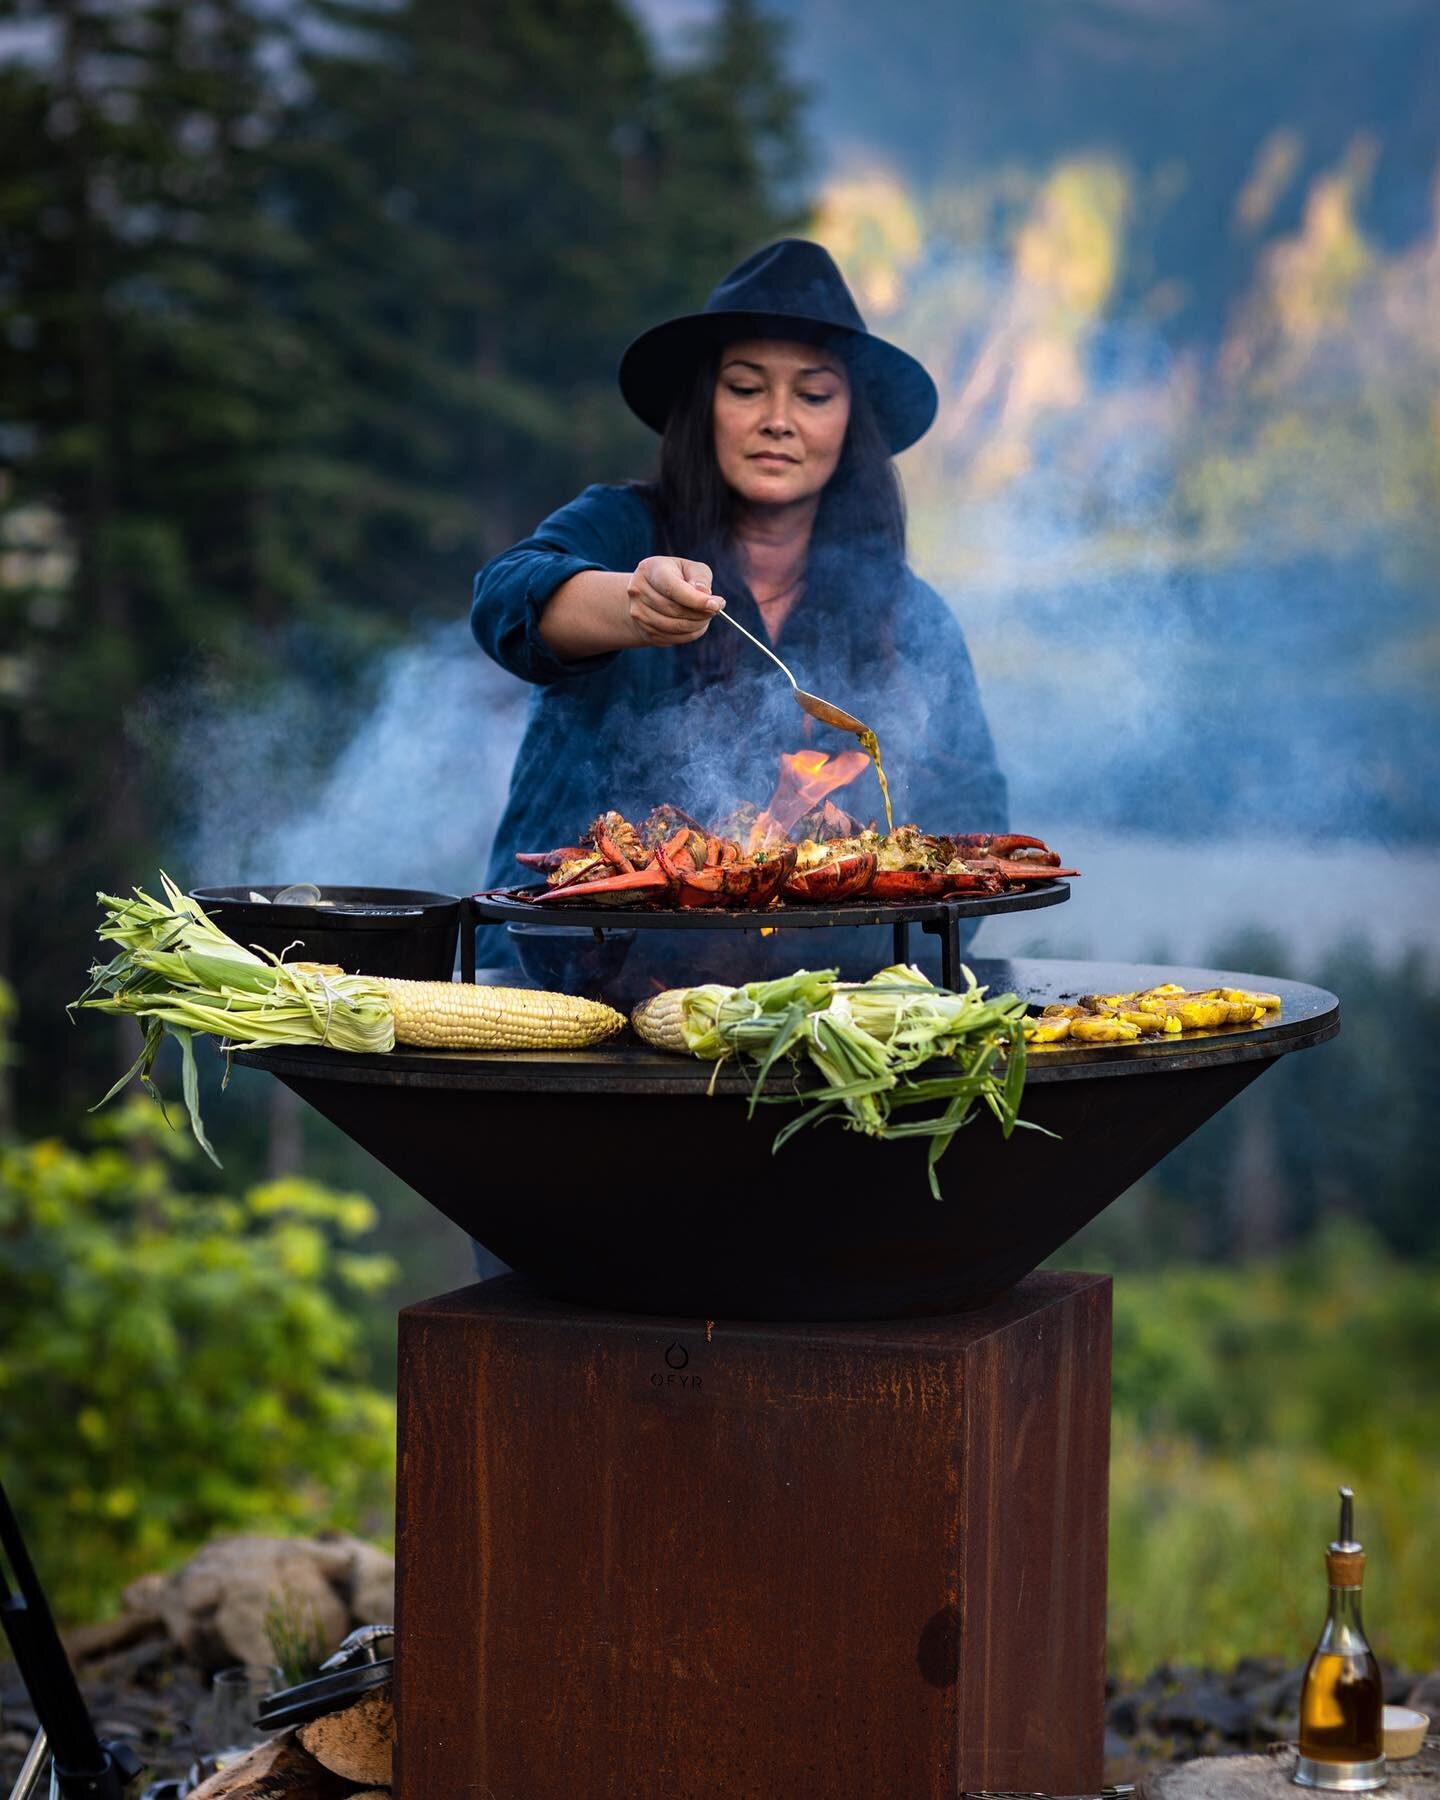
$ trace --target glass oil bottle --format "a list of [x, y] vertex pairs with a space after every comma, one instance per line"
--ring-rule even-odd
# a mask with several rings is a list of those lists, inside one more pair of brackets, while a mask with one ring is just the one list
[[1306, 1668], [1301, 1689], [1299, 1757], [1293, 1780], [1299, 1786], [1343, 1792], [1363, 1792], [1385, 1787], [1387, 1778], [1382, 1741], [1383, 1687], [1378, 1663], [1366, 1639], [1360, 1613], [1365, 1552], [1353, 1535], [1353, 1490], [1340, 1488], [1339, 1538], [1327, 1546], [1326, 1560], [1329, 1583], [1329, 1607], [1323, 1631]]

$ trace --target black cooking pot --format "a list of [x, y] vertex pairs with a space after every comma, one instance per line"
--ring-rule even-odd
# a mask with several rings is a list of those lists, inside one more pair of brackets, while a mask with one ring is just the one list
[[544, 924], [510, 923], [505, 930], [525, 975], [543, 989], [615, 1003], [616, 984], [635, 938], [635, 930], [599, 930], [583, 927], [558, 927]]
[[[325, 905], [268, 903], [284, 884], [223, 886], [199, 887], [189, 891], [221, 930], [241, 944], [263, 948], [290, 961], [305, 960], [339, 965], [345, 972], [412, 979], [450, 980], [454, 970], [462, 907], [459, 896], [423, 890], [319, 885]], [[267, 896], [265, 901], [251, 900], [251, 893]]]

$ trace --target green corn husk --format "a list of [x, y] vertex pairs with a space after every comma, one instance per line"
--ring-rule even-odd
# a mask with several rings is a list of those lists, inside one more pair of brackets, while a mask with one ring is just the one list
[[[965, 967], [963, 991], [937, 989], [914, 967], [895, 964], [860, 984], [838, 983], [835, 971], [808, 971], [735, 989], [712, 984], [686, 991], [681, 1008], [683, 1033], [693, 1054], [717, 1062], [741, 1056], [757, 1065], [750, 1105], [794, 1105], [800, 1113], [776, 1134], [777, 1150], [799, 1130], [828, 1118], [880, 1139], [929, 1138], [927, 1170], [931, 1192], [940, 1199], [937, 1165], [957, 1132], [971, 1122], [981, 1104], [994, 1115], [1007, 1139], [1018, 1126], [1041, 1130], [1018, 1117], [1026, 1070], [1023, 1028], [1026, 1005], [1013, 993], [991, 998]], [[820, 1083], [777, 1095], [763, 1092], [767, 1078], [781, 1058], [805, 1062], [820, 1075]], [[917, 1077], [915, 1072], [946, 1060], [952, 1071]], [[924, 1117], [893, 1119], [897, 1110], [931, 1108]]]
[[826, 1003], [834, 990], [837, 970], [811, 972], [801, 970], [797, 974], [732, 989], [715, 983], [686, 990], [682, 1008], [682, 1027], [692, 1053], [706, 1060], [721, 1059], [739, 1053], [764, 1054], [778, 1034], [787, 1041], [809, 1014]]
[[162, 1099], [150, 1073], [165, 1034], [177, 1040], [182, 1056], [182, 1089], [194, 1136], [208, 1156], [220, 1164], [200, 1120], [193, 1037], [196, 1032], [222, 1038], [228, 1050], [290, 1045], [323, 1045], [353, 1052], [387, 1052], [394, 1044], [393, 1014], [388, 998], [370, 981], [311, 964], [289, 965], [267, 954], [256, 954], [233, 941], [162, 872], [166, 904], [137, 889], [132, 897], [96, 896], [105, 915], [97, 935], [121, 949], [109, 963], [92, 965], [90, 986], [71, 1006], [137, 1018], [145, 1028], [144, 1043], [135, 1063], [98, 1104], [102, 1106], [137, 1076], [156, 1101]]

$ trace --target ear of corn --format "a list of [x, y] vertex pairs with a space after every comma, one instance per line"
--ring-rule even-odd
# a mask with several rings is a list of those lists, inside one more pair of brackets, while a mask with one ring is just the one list
[[604, 1041], [624, 1026], [622, 1015], [601, 1003], [568, 995], [534, 990], [462, 985], [450, 982], [372, 978], [392, 1007], [396, 1043], [422, 1048], [515, 1050], [582, 1048]]
[[309, 1044], [354, 1053], [387, 1053], [397, 1041], [416, 1047], [452, 1049], [574, 1049], [601, 1042], [623, 1027], [622, 1015], [598, 1003], [559, 994], [434, 982], [392, 981], [345, 973], [337, 967], [255, 954], [232, 941], [163, 874], [165, 904], [137, 890], [132, 898], [98, 895], [105, 916], [98, 935], [121, 949], [109, 964], [92, 966], [90, 986], [74, 1005], [135, 1017], [145, 1028], [145, 1042], [134, 1066], [100, 1102], [101, 1106], [135, 1076], [159, 1099], [150, 1074], [164, 1035], [173, 1035], [181, 1049], [183, 1090], [195, 1138], [218, 1165], [200, 1119], [192, 1037], [198, 1032], [222, 1039], [228, 1050]]
[[[896, 964], [860, 984], [840, 983], [834, 971], [798, 971], [790, 976], [733, 989], [715, 986], [667, 990], [642, 1003], [631, 1016], [636, 1033], [649, 1044], [707, 1059], [746, 1058], [754, 1072], [750, 1110], [761, 1104], [795, 1106], [798, 1115], [775, 1136], [777, 1151], [805, 1125], [830, 1117], [874, 1138], [928, 1138], [927, 1163], [932, 1194], [940, 1196], [936, 1166], [953, 1137], [984, 1107], [995, 1116], [1005, 1137], [1025, 1122], [1017, 1116], [1025, 1078], [1024, 1005], [1013, 993], [991, 999], [966, 968], [964, 991], [937, 990], [916, 968]], [[767, 1076], [780, 1062], [808, 1063], [819, 1083], [766, 1093]], [[898, 1111], [926, 1108], [926, 1115], [895, 1118]]]
[[645, 1042], [657, 1048], [679, 1053], [688, 1053], [690, 1049], [683, 1027], [684, 1002], [687, 990], [678, 988], [665, 990], [643, 1001], [632, 1010], [631, 1021], [637, 1034]]

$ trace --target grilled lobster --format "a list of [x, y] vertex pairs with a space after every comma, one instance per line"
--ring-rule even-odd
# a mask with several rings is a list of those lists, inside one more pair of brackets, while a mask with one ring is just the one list
[[1077, 873], [1060, 867], [1060, 857], [1039, 839], [1013, 834], [925, 834], [909, 824], [882, 835], [870, 828], [827, 839], [806, 838], [798, 845], [768, 839], [762, 847], [746, 849], [736, 839], [710, 831], [674, 806], [656, 807], [638, 829], [615, 810], [595, 819], [581, 844], [517, 856], [522, 865], [547, 874], [548, 891], [537, 902], [572, 900], [608, 905], [763, 908], [778, 900], [829, 904], [861, 896], [880, 902], [918, 902], [963, 894], [992, 893]]
[[617, 813], [607, 813], [594, 822], [587, 837], [591, 847], [522, 858], [531, 868], [550, 864], [548, 891], [538, 901], [573, 900], [615, 905], [654, 904], [690, 908], [727, 906], [752, 909], [769, 905], [793, 867], [797, 851], [790, 845], [745, 856], [735, 841], [712, 835], [675, 808], [656, 808], [638, 832]]

